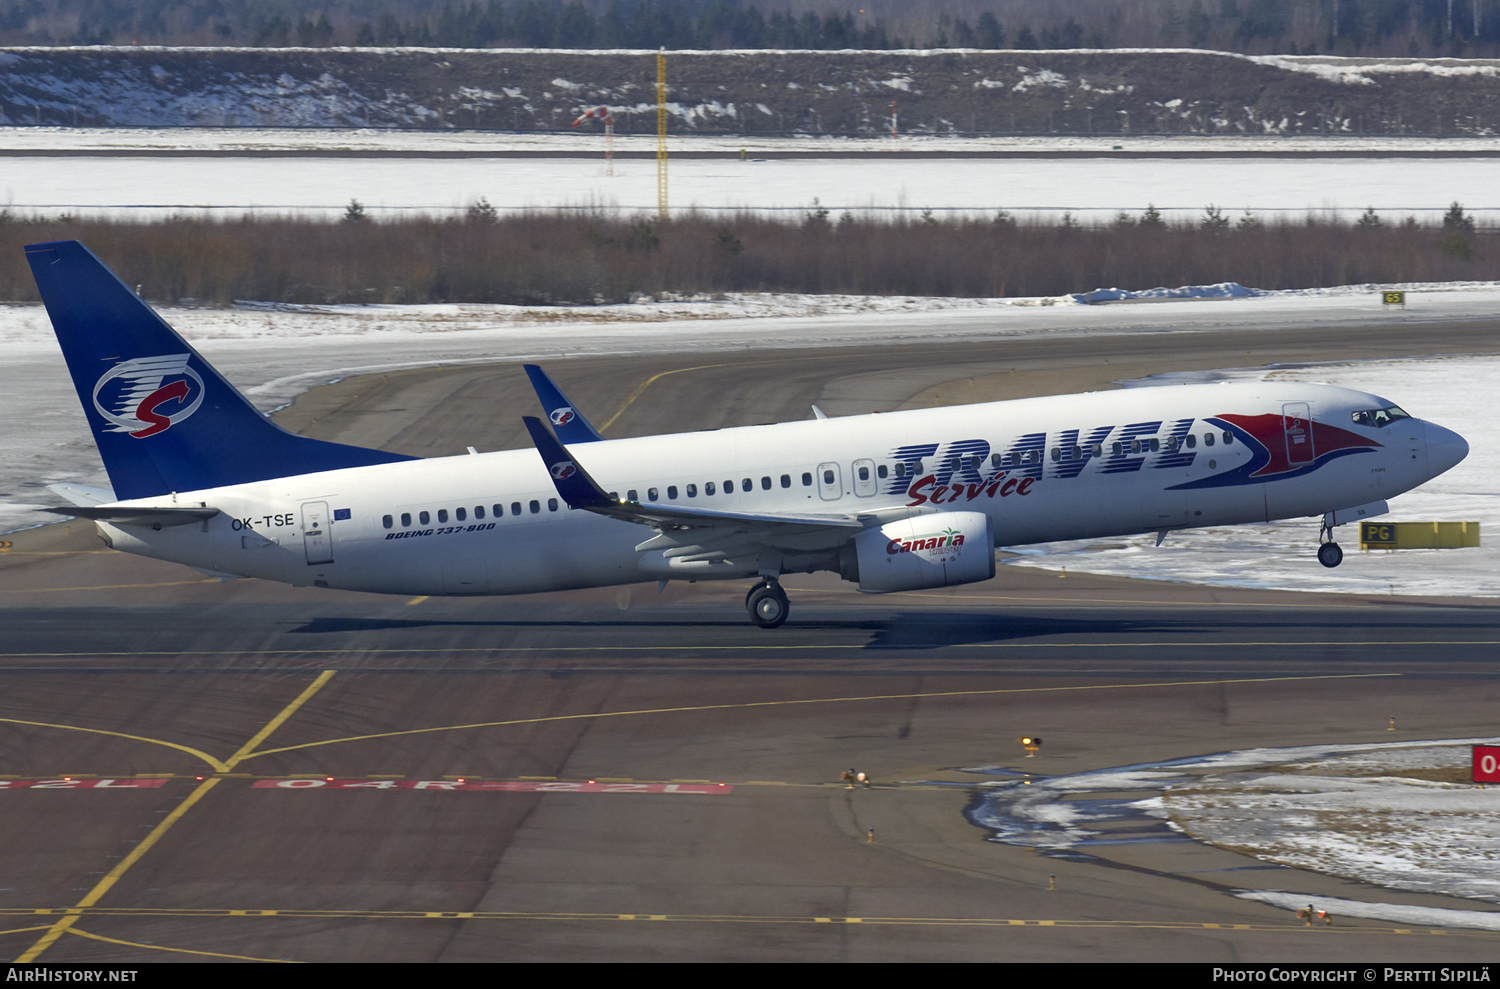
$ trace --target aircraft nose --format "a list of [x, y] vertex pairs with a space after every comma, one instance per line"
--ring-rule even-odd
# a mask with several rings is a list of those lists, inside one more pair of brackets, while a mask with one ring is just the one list
[[1469, 446], [1463, 437], [1453, 431], [1429, 422], [1425, 422], [1426, 443], [1428, 464], [1433, 477], [1448, 470], [1466, 458], [1469, 452]]

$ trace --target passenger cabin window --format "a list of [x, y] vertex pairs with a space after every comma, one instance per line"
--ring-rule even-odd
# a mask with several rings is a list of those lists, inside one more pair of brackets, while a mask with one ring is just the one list
[[812, 475], [809, 471], [802, 474], [802, 482], [803, 486], [812, 486]]
[[685, 487], [685, 493], [688, 498], [693, 498], [697, 496], [697, 486], [694, 484], [687, 484]]
[[418, 516], [419, 524], [424, 525], [424, 526], [430, 524], [431, 517], [429, 512], [425, 511], [421, 511]]
[[391, 515], [388, 514], [383, 516], [382, 521], [383, 528], [390, 529], [393, 527], [393, 519]]
[[761, 486], [762, 490], [772, 490], [772, 478], [769, 476], [763, 476], [761, 480]]
[[791, 477], [787, 473], [780, 476], [780, 483], [782, 488], [791, 488]]
[[459, 522], [465, 521], [467, 517], [466, 509], [460, 507], [455, 510], [455, 520]]
[[705, 482], [704, 489], [705, 496], [713, 496], [716, 492], [715, 482]]
[[1215, 443], [1215, 437], [1213, 433], [1204, 433], [1204, 445], [1207, 447], [1212, 447]]
[[678, 490], [676, 486], [669, 486], [667, 490], [667, 495], [669, 500], [676, 500], [678, 497]]
[[1193, 449], [1196, 445], [1196, 438], [1193, 434], [1188, 434], [1185, 439], [1186, 445], [1188, 449]]
[[659, 490], [654, 487], [648, 489], [648, 501], [655, 502], [659, 500]]
[[483, 506], [475, 506], [474, 511], [476, 520], [481, 520], [485, 518], [485, 510]]
[[866, 466], [860, 466], [858, 469], [858, 477], [860, 481], [866, 481], [870, 480], [870, 469]]
[[549, 498], [547, 503], [549, 511], [554, 512], [558, 510], [558, 502], [556, 498]]
[[1224, 445], [1231, 445], [1233, 441], [1233, 432], [1226, 430], [1222, 432], [1222, 437]]
[[1103, 449], [1101, 443], [1095, 443], [1092, 447], [1092, 456], [1098, 458], [1103, 458]]
[[638, 503], [639, 501], [638, 493], [636, 489], [629, 489], [627, 492], [627, 501], [633, 503]]
[[1062, 452], [1060, 448], [1053, 447], [1050, 452], [1052, 462], [1059, 462], [1062, 458]]
[[835, 474], [833, 470], [829, 469], [823, 472], [823, 483], [826, 484], [831, 485], [835, 483]]
[[888, 476], [888, 469], [886, 465], [882, 464], [877, 467], [877, 476], [881, 479], [886, 479]]
[[741, 484], [741, 490], [745, 493], [753, 492], [754, 485], [751, 478], [743, 478]]
[[540, 503], [536, 500], [531, 500], [529, 503], [529, 510], [531, 514], [538, 514], [540, 511]]
[[438, 522], [441, 524], [448, 522], [449, 512], [444, 508], [443, 510], [438, 510], [437, 515]]
[[514, 516], [518, 516], [522, 514], [522, 506], [520, 502], [513, 502], [511, 505], [511, 514]]

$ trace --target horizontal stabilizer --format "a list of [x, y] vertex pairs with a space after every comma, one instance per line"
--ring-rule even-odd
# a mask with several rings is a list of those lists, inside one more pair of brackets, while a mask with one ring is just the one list
[[46, 513], [125, 525], [146, 526], [156, 528], [173, 527], [203, 522], [219, 514], [219, 509], [210, 507], [136, 507], [115, 505], [111, 506], [75, 506], [37, 509]]
[[48, 484], [48, 490], [74, 505], [87, 506], [113, 504], [121, 500], [112, 489], [67, 483]]

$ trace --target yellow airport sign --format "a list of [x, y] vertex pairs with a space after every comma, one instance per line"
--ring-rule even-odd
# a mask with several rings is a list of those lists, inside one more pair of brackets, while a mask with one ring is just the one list
[[1362, 550], [1378, 549], [1455, 548], [1476, 547], [1480, 545], [1480, 524], [1476, 521], [1430, 522], [1364, 522], [1360, 524], [1360, 546]]
[[1382, 300], [1383, 306], [1394, 306], [1398, 305], [1404, 310], [1406, 306], [1406, 293], [1403, 291], [1381, 291]]

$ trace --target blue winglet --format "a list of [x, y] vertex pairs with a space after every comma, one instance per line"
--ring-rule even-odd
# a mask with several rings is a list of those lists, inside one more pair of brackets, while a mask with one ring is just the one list
[[572, 508], [595, 508], [599, 506], [615, 504], [539, 419], [527, 416], [523, 420], [560, 496]]
[[87, 248], [74, 240], [26, 245], [25, 252], [117, 498], [127, 500], [344, 468], [392, 463], [416, 458], [306, 438], [286, 431], [264, 416]]
[[573, 444], [600, 441], [605, 439], [572, 404], [539, 365], [525, 364], [524, 369], [530, 379], [545, 414], [562, 443]]

